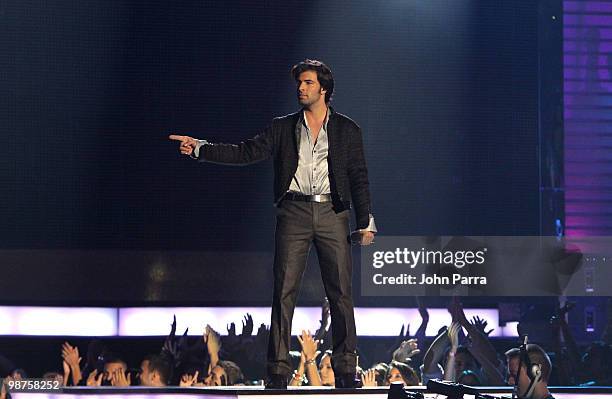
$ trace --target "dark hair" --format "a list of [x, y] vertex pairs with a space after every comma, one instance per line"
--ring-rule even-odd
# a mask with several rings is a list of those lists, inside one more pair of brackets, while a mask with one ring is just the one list
[[169, 362], [159, 355], [149, 355], [142, 359], [148, 361], [149, 372], [156, 372], [159, 374], [161, 382], [168, 386], [172, 377], [172, 366]]
[[305, 59], [305, 60], [295, 65], [291, 69], [291, 73], [295, 81], [297, 81], [301, 73], [311, 70], [317, 72], [317, 78], [322, 88], [326, 91], [325, 96], [325, 103], [330, 103], [334, 89], [334, 81], [332, 73], [329, 67], [322, 62], [317, 60]]
[[520, 356], [520, 349], [518, 348], [512, 348], [505, 352], [505, 356], [506, 356], [508, 360], [521, 357]]
[[117, 355], [113, 353], [107, 353], [102, 357], [103, 365], [104, 367], [106, 364], [115, 363], [121, 363], [126, 367], [123, 367], [127, 369], [127, 362], [126, 362], [121, 358]]
[[385, 384], [386, 375], [387, 375], [389, 369], [389, 365], [385, 363], [381, 362], [376, 364], [372, 367], [375, 370], [376, 374], [375, 378], [377, 383], [377, 386], [384, 386]]
[[389, 365], [386, 378], [388, 380], [390, 374], [392, 369], [395, 368], [399, 371], [406, 385], [419, 385], [420, 381], [418, 376], [414, 370], [407, 364], [393, 360]]
[[327, 355], [330, 359], [330, 361], [331, 361], [333, 353], [331, 349], [326, 349], [328, 350], [325, 350], [319, 360], [319, 362], [318, 367], [320, 368], [324, 357]]
[[28, 377], [28, 375], [25, 370], [21, 368], [16, 368], [18, 369], [14, 369], [11, 373], [11, 375], [18, 374], [24, 379], [27, 379]]
[[226, 360], [221, 360], [216, 364], [221, 367], [222, 367], [225, 372], [227, 376], [227, 385], [231, 386], [244, 383], [244, 376], [239, 366], [234, 362]]
[[48, 371], [43, 374], [42, 379], [47, 380], [52, 380], [62, 379], [63, 381], [63, 374], [59, 372], [55, 371]]

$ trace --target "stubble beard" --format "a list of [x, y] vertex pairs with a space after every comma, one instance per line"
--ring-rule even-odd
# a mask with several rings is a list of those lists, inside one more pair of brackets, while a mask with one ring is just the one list
[[309, 108], [314, 102], [315, 101], [312, 101], [307, 98], [303, 98], [303, 99], [298, 97], [298, 102], [300, 105], [301, 106], [305, 108]]
[[311, 99], [310, 97], [307, 97], [303, 99], [299, 98], [299, 95], [298, 97], [298, 102], [302, 108], [304, 108], [308, 109], [319, 100], [319, 98], [315, 99]]

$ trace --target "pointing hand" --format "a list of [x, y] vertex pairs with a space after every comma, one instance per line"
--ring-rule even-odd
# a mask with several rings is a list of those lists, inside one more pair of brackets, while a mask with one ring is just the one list
[[188, 136], [174, 135], [170, 135], [168, 139], [180, 142], [180, 152], [185, 155], [192, 155], [193, 151], [194, 151], [198, 144], [197, 140], [193, 138]]

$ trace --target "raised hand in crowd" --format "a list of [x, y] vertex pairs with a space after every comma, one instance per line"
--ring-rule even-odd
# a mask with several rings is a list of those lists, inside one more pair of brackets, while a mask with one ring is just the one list
[[552, 328], [552, 350], [555, 354], [555, 365], [556, 373], [559, 379], [569, 384], [574, 384], [579, 381], [577, 369], [582, 369], [580, 365], [582, 357], [580, 352], [569, 327], [566, 320], [567, 313], [576, 305], [572, 302], [566, 301], [564, 305], [559, 307], [550, 319], [550, 323]]
[[458, 322], [454, 322], [447, 331], [448, 338], [450, 343], [450, 348], [447, 355], [447, 359], [446, 366], [444, 374], [444, 380], [456, 382], [457, 378], [455, 370], [455, 358], [459, 344], [459, 334], [461, 330], [461, 326]]
[[426, 335], [426, 330], [428, 325], [429, 319], [429, 314], [427, 309], [422, 298], [417, 296], [416, 299], [417, 304], [419, 313], [421, 317], [421, 323], [415, 334], [415, 338], [416, 338], [424, 342]]
[[270, 332], [269, 327], [262, 323], [258, 329], [255, 339], [255, 346], [258, 348], [266, 348]]
[[226, 326], [227, 331], [227, 335], [225, 338], [224, 342], [227, 348], [235, 348], [241, 343], [241, 339], [236, 333], [236, 324], [232, 322]]
[[269, 334], [269, 329], [263, 322], [259, 327], [255, 336], [250, 339], [245, 341], [246, 344], [242, 347], [246, 362], [254, 369], [251, 374], [255, 375], [259, 378], [264, 378], [261, 365], [266, 363], [267, 357], [267, 346]]
[[418, 346], [418, 341], [415, 337], [414, 339], [409, 339], [402, 342], [397, 349], [393, 352], [392, 359], [393, 360], [404, 363], [409, 363], [413, 357], [417, 355], [421, 352]]
[[446, 327], [444, 327], [426, 351], [423, 361], [422, 370], [422, 376], [423, 384], [426, 384], [429, 379], [439, 379], [443, 378], [443, 374], [442, 365], [445, 352], [450, 343]]
[[[307, 381], [305, 374], [305, 356], [302, 351], [300, 354], [300, 360], [297, 369], [293, 373], [292, 377], [288, 385], [293, 386], [300, 386]], [[292, 351], [290, 355], [294, 352]]]
[[161, 355], [175, 367], [180, 363], [182, 354], [187, 348], [188, 332], [188, 328], [186, 328], [182, 336], [178, 339], [176, 337], [176, 316], [174, 315], [172, 324], [171, 325], [171, 330], [165, 341], [161, 350]]
[[187, 374], [183, 374], [179, 383], [180, 388], [181, 387], [189, 387], [194, 386], [197, 382], [199, 371], [196, 370], [194, 374], [193, 375]]
[[231, 322], [227, 327], [228, 337], [236, 337], [236, 326], [234, 322]]
[[574, 364], [578, 364], [582, 357], [574, 336], [565, 319], [567, 315], [576, 305], [575, 303], [567, 301], [557, 310], [557, 314], [550, 319], [553, 324], [557, 323], [568, 351], [569, 357]]
[[402, 344], [403, 342], [407, 342], [410, 338], [410, 325], [409, 323], [405, 325], [403, 323], [398, 336], [396, 336], [395, 340], [391, 348], [387, 352], [386, 358], [393, 358], [394, 354]]
[[173, 315], [173, 321], [171, 325], [171, 330], [164, 343], [162, 348], [162, 352], [166, 353], [175, 358], [178, 356], [178, 344], [175, 339], [177, 322], [176, 324], [176, 315]]
[[64, 386], [68, 386], [69, 379], [70, 373], [70, 367], [66, 361], [64, 360], [62, 361], [63, 371], [63, 381], [62, 385]]
[[207, 325], [203, 336], [204, 342], [205, 342], [210, 359], [210, 363], [209, 368], [212, 370], [217, 364], [219, 360], [219, 354], [221, 347], [221, 342], [220, 335], [209, 325]]
[[304, 360], [304, 366], [306, 377], [308, 380], [309, 385], [318, 386], [322, 385], [320, 376], [316, 361], [317, 358], [320, 353], [318, 349], [319, 342], [314, 339], [310, 332], [303, 330], [301, 335], [298, 335], [297, 338], [301, 346], [301, 350]]
[[253, 319], [251, 315], [247, 313], [244, 317], [243, 321], [242, 322], [242, 329], [241, 336], [244, 338], [251, 337], [252, 333], [253, 333], [254, 327]]
[[458, 297], [452, 297], [451, 301], [448, 306], [448, 310], [450, 314], [452, 319], [452, 323], [456, 322], [462, 325], [470, 323], [464, 313], [463, 306]]
[[[72, 385], [78, 385], [82, 378], [80, 363], [82, 359], [80, 358], [78, 347], [72, 346], [66, 341], [62, 346], [62, 355], [63, 361], [67, 364], [69, 369], [69, 373], [72, 377]], [[65, 380], [65, 384], [69, 384], [66, 378]], [[64, 369], [64, 373], [66, 376], [66, 369]]]
[[378, 385], [376, 379], [376, 370], [373, 369], [369, 369], [361, 373], [361, 377], [362, 387], [375, 387]]
[[125, 371], [121, 368], [112, 372], [110, 376], [110, 382], [112, 386], [119, 387], [123, 387], [130, 386], [131, 384], [131, 377], [130, 373]]
[[101, 386], [104, 375], [105, 374], [97, 371], [99, 370], [93, 369], [89, 374], [86, 381], [86, 385], [92, 387]]
[[480, 363], [487, 385], [503, 385], [505, 380], [502, 373], [503, 368], [503, 364], [499, 359], [496, 351], [485, 332], [475, 325], [469, 322], [464, 312], [462, 302], [455, 296], [449, 306], [449, 311], [454, 321], [458, 322], [467, 332], [471, 344], [467, 351]]
[[494, 330], [493, 328], [487, 331], [486, 330], [488, 323], [486, 320], [482, 319], [478, 316], [477, 315], [472, 318], [472, 325], [476, 328], [482, 333], [487, 336], [489, 336]]
[[297, 338], [301, 346], [301, 352], [304, 354], [306, 363], [307, 362], [317, 358], [316, 357], [321, 353], [318, 350], [318, 341], [315, 340], [309, 331], [303, 330], [301, 335], [298, 335]]

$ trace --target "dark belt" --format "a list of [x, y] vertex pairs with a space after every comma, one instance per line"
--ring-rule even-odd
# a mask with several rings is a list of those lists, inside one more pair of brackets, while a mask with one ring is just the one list
[[331, 202], [332, 198], [331, 194], [309, 195], [304, 195], [304, 194], [288, 192], [282, 199], [294, 201], [317, 202], [321, 203], [324, 202]]

